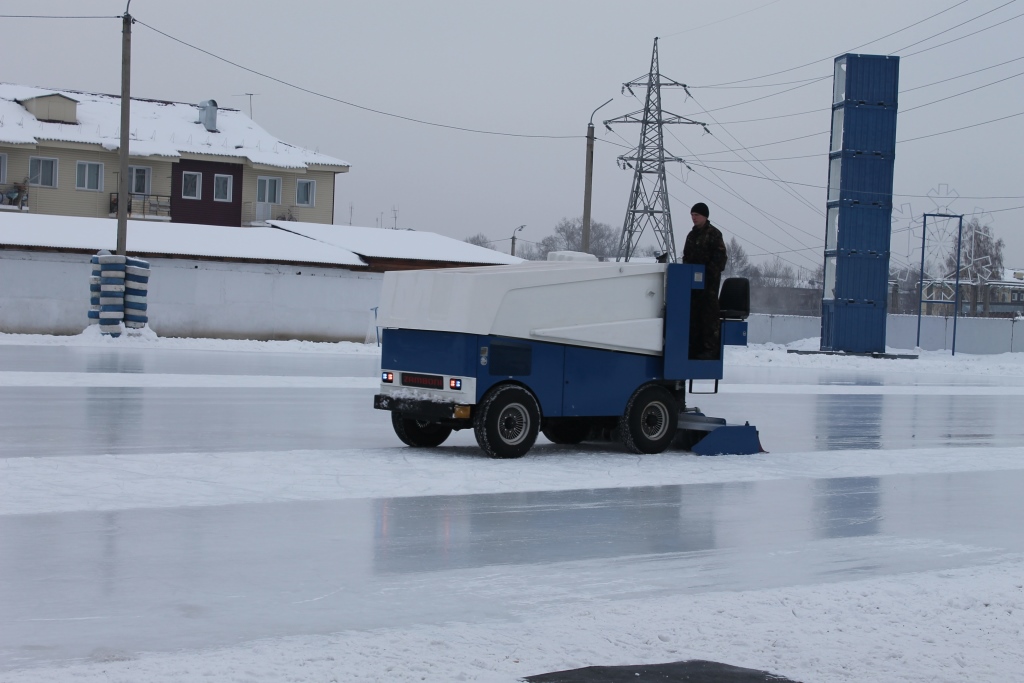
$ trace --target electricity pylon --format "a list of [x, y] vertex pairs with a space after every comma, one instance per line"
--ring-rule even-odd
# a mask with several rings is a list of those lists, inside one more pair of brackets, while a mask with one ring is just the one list
[[634, 169], [634, 179], [616, 260], [629, 261], [632, 256], [645, 229], [650, 227], [660, 246], [667, 253], [668, 262], [674, 262], [677, 257], [666, 183], [665, 162], [684, 162], [681, 158], [665, 153], [662, 127], [667, 124], [685, 124], [700, 125], [707, 131], [706, 124], [665, 111], [661, 108], [661, 87], [678, 87], [686, 90], [687, 86], [662, 76], [659, 71], [658, 38], [655, 38], [649, 74], [623, 84], [623, 92], [627, 90], [635, 96], [632, 88], [646, 86], [644, 109], [603, 122], [607, 128], [616, 123], [638, 123], [642, 125], [639, 144], [628, 153], [617, 157], [621, 165]]

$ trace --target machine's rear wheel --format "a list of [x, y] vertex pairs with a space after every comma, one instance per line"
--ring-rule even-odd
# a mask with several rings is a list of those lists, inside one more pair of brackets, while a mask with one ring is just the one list
[[526, 454], [533, 445], [539, 432], [540, 412], [538, 403], [530, 392], [518, 385], [501, 385], [491, 390], [483, 399], [475, 412], [474, 421], [474, 432], [479, 445], [491, 458], [518, 458]]
[[626, 447], [635, 453], [650, 454], [663, 452], [671, 443], [678, 427], [679, 411], [677, 401], [667, 389], [658, 385], [652, 384], [639, 388], [630, 399], [623, 415], [620, 420], [620, 434]]
[[542, 432], [547, 439], [555, 444], [570, 445], [578, 444], [588, 437], [591, 426], [590, 420], [579, 418], [553, 419], [545, 423]]
[[402, 442], [409, 446], [430, 448], [438, 446], [444, 442], [452, 432], [452, 428], [433, 422], [408, 418], [397, 412], [392, 412], [392, 424], [396, 434]]

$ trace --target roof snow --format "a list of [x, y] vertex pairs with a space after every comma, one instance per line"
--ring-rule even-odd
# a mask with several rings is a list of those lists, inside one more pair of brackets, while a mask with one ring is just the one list
[[405, 259], [442, 262], [466, 263], [507, 264], [521, 263], [523, 259], [430, 232], [385, 229], [270, 220], [269, 224], [274, 227], [345, 249], [366, 258], [379, 259]]
[[[130, 253], [171, 255], [185, 257], [228, 258], [272, 262], [308, 263], [360, 268], [368, 265], [361, 256], [380, 259], [401, 259], [486, 265], [520, 263], [522, 259], [433, 233], [291, 222], [276, 222], [273, 226], [247, 228], [147, 221], [129, 221], [127, 232], [127, 249]], [[0, 212], [0, 247], [15, 248], [20, 247], [85, 251], [114, 250], [116, 246], [116, 220], [107, 218], [88, 218], [32, 214], [21, 212]]]
[[[293, 169], [303, 169], [316, 166], [347, 170], [348, 162], [283, 142], [267, 132], [237, 109], [218, 108], [217, 132], [210, 132], [199, 121], [199, 105], [132, 98], [131, 105], [130, 155], [134, 157], [162, 156], [176, 158], [186, 153], [241, 158], [254, 164]], [[0, 142], [16, 144], [35, 144], [42, 140], [95, 144], [112, 151], [120, 148], [120, 98], [112, 95], [45, 89], [0, 82]], [[77, 102], [77, 124], [40, 121], [20, 103], [27, 100], [52, 95], [59, 95]]]

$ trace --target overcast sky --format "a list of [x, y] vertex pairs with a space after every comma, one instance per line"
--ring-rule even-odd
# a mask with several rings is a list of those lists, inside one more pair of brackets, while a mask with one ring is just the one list
[[[833, 57], [953, 7], [947, 12], [855, 51], [901, 55], [898, 144], [896, 156], [894, 262], [917, 261], [920, 231], [906, 231], [910, 219], [938, 207], [959, 213], [992, 212], [982, 217], [1007, 244], [1008, 264], [1024, 268], [1024, 210], [996, 211], [1024, 205], [1024, 116], [918, 140], [909, 140], [1024, 112], [1024, 2], [1000, 0], [862, 0], [858, 3], [816, 0], [739, 0], [727, 2], [460, 1], [410, 2], [315, 0], [292, 4], [259, 0], [132, 0], [130, 13], [153, 28], [277, 79], [361, 106], [445, 125], [527, 135], [578, 136], [570, 139], [523, 138], [463, 132], [380, 115], [309, 94], [234, 67], [136, 24], [133, 35], [132, 96], [190, 102], [212, 98], [222, 105], [248, 110], [251, 92], [253, 119], [283, 140], [342, 158], [353, 167], [337, 181], [336, 222], [372, 226], [393, 226], [412, 228], [462, 238], [482, 232], [507, 251], [512, 230], [525, 223], [521, 238], [538, 241], [562, 218], [582, 215], [586, 123], [593, 109], [611, 97], [597, 121], [642, 108], [642, 102], [620, 92], [621, 84], [647, 73], [654, 36], [660, 35], [661, 73], [692, 87], [693, 100], [680, 91], [664, 91], [664, 109], [708, 122], [712, 136], [693, 126], [677, 126], [665, 137], [668, 150], [690, 161], [692, 170], [675, 165], [668, 171], [677, 242], [689, 228], [688, 209], [697, 200], [710, 204], [712, 221], [754, 255], [778, 253], [793, 264], [814, 269], [822, 260], [831, 78], [809, 83], [804, 79], [831, 76]], [[120, 23], [116, 20], [6, 20], [1, 49], [4, 81], [117, 94], [120, 87]], [[621, 230], [633, 173], [616, 166], [615, 157], [637, 141], [639, 127], [623, 125], [609, 133], [598, 123], [592, 217]], [[125, 0], [0, 0], [0, 14], [121, 14]], [[912, 56], [917, 51], [981, 30], [978, 34]], [[927, 198], [935, 191], [962, 197], [954, 202]], [[981, 69], [987, 70], [933, 86], [928, 84]], [[741, 80], [743, 88], [703, 87]], [[725, 149], [749, 148], [742, 157]]]

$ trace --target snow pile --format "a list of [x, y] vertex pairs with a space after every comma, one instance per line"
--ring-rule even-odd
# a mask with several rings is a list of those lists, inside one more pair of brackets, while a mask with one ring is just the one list
[[[4, 683], [180, 683], [187, 681], [261, 682], [378, 681], [384, 682], [461, 681], [512, 683], [524, 676], [596, 664], [611, 665], [703, 659], [758, 669], [813, 683], [1017, 681], [1024, 662], [1021, 645], [1024, 623], [1024, 559], [1010, 556], [994, 565], [839, 583], [749, 591], [660, 596], [615, 600], [560, 600], [511, 622], [436, 624], [265, 640], [216, 650], [135, 656], [107, 651], [95, 653], [93, 661], [67, 667], [5, 672]], [[570, 575], [586, 568], [577, 563], [562, 563], [540, 569]]]

